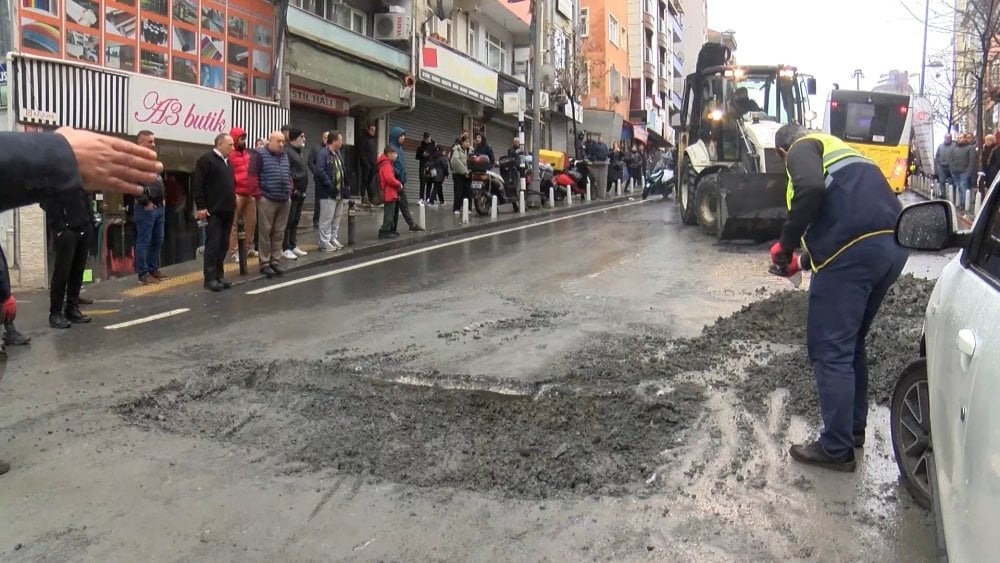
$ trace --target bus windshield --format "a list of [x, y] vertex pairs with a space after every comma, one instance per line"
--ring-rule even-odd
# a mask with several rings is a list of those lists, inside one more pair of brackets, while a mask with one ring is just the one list
[[[904, 95], [884, 95], [877, 97], [873, 96], [861, 99], [832, 99], [829, 105], [829, 121], [831, 134], [849, 142], [888, 146], [897, 146], [909, 142], [907, 125], [909, 114], [909, 98]], [[907, 136], [904, 140], [904, 132]]]

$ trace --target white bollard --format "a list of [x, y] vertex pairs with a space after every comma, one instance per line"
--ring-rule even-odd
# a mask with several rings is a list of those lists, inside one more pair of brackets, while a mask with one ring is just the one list
[[[526, 212], [526, 205], [525, 190], [521, 189], [519, 192], [519, 214], [524, 215]], [[524, 182], [522, 178], [522, 186]]]
[[523, 192], [526, 190], [526, 186], [527, 186], [526, 182], [526, 178], [522, 177], [519, 180], [519, 190]]
[[496, 195], [492, 195], [491, 203], [490, 216], [491, 220], [496, 220], [498, 216], [498, 199]]
[[572, 190], [570, 186], [566, 186], [567, 195], [566, 200], [567, 202], [567, 206], [572, 206], [573, 204], [573, 194]]
[[417, 206], [419, 207], [417, 224], [422, 228], [426, 229], [426, 205], [421, 204]]
[[620, 197], [622, 194], [622, 182], [623, 181], [619, 180], [615, 182], [615, 192], [616, 196]]
[[549, 191], [549, 195], [548, 204], [550, 208], [554, 208], [555, 206], [555, 192], [554, 187], [550, 186]]
[[975, 213], [975, 217], [978, 218], [980, 212], [982, 207], [982, 193], [977, 190], [975, 197], [975, 207], [974, 209]]
[[470, 203], [468, 198], [464, 198], [462, 206], [461, 223], [465, 224], [469, 223], [469, 216], [470, 212], [469, 207], [469, 203]]
[[591, 187], [589, 181], [588, 181], [586, 185], [585, 200], [585, 202], [590, 202], [591, 200]]
[[[966, 212], [971, 213], [974, 208], [974, 204], [973, 197], [971, 189], [966, 189], [966, 196], [965, 200], [966, 204]], [[976, 192], [978, 196], [978, 188]]]

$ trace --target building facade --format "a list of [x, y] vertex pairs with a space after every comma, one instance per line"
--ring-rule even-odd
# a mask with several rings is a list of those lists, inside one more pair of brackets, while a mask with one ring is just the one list
[[[12, 130], [44, 131], [67, 126], [133, 139], [140, 130], [151, 130], [157, 137], [167, 191], [167, 219], [163, 258], [165, 265], [194, 258], [198, 240], [190, 190], [190, 174], [199, 155], [211, 145], [215, 135], [237, 125], [258, 137], [288, 121], [288, 111], [274, 101], [277, 97], [280, 14], [275, 5], [263, 0], [243, 0], [229, 3], [206, 0], [144, 0], [138, 3], [95, 0], [62, 2], [19, 2], [11, 16], [13, 52], [7, 59], [9, 107], [7, 123]], [[22, 287], [45, 287], [50, 263], [44, 213], [35, 205], [6, 214], [6, 251], [12, 270], [12, 282]], [[131, 272], [133, 239], [123, 198], [116, 194], [98, 195], [95, 208], [99, 228], [90, 275], [96, 280]]]
[[654, 146], [670, 145], [674, 143], [674, 133], [670, 123], [670, 116], [680, 111], [684, 72], [681, 47], [684, 35], [683, 8], [679, 0], [629, 0], [629, 29], [632, 48], [630, 52], [630, 67], [632, 90], [629, 116], [631, 121], [643, 125], [650, 140]]

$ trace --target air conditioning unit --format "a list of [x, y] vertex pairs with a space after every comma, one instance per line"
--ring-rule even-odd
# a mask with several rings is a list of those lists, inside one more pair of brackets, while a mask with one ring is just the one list
[[408, 14], [402, 13], [383, 13], [374, 15], [374, 21], [373, 38], [377, 40], [390, 41], [410, 39], [412, 27], [411, 18]]

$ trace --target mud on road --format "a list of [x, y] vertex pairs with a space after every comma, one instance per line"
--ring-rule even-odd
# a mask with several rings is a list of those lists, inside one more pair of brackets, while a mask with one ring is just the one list
[[[420, 349], [404, 348], [393, 354], [354, 356], [344, 349], [325, 360], [272, 363], [236, 361], [194, 370], [142, 397], [122, 402], [115, 410], [128, 421], [151, 430], [197, 436], [258, 449], [278, 458], [294, 471], [328, 471], [424, 487], [449, 487], [527, 499], [585, 496], [647, 496], [667, 486], [662, 474], [684, 470], [689, 478], [705, 470], [704, 462], [676, 468], [670, 449], [685, 441], [687, 431], [702, 422], [715, 388], [730, 389], [752, 415], [765, 414], [774, 391], [788, 389], [787, 412], [819, 420], [813, 380], [804, 348], [807, 293], [785, 291], [754, 303], [708, 327], [696, 338], [667, 340], [650, 327], [632, 326], [627, 334], [596, 335], [551, 368], [552, 378], [533, 384], [402, 369], [407, 359], [421, 354]], [[923, 313], [933, 283], [906, 276], [900, 280], [888, 296], [869, 338], [872, 400], [883, 403], [900, 369], [915, 357]], [[747, 415], [733, 418], [734, 433], [746, 442], [724, 473], [757, 488], [767, 486], [766, 478], [742, 466], [750, 464], [754, 427]], [[507, 319], [487, 327], [492, 333], [534, 328], [543, 320], [560, 316], [552, 311], [536, 311], [520, 319]], [[452, 340], [486, 328], [474, 326], [471, 331], [439, 335]]]

